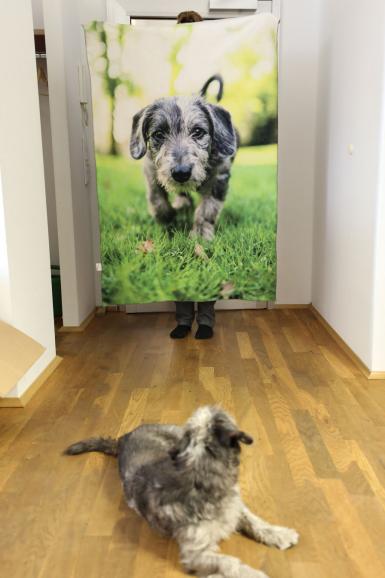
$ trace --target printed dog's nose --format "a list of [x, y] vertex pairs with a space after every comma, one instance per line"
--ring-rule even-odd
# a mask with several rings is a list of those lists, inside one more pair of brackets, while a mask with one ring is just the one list
[[192, 171], [192, 167], [189, 165], [178, 165], [172, 172], [172, 176], [174, 180], [180, 183], [183, 183], [188, 181], [191, 176]]

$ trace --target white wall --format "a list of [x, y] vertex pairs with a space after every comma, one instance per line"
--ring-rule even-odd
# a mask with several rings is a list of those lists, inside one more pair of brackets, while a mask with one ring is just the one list
[[5, 321], [7, 320], [11, 320], [12, 314], [12, 304], [10, 288], [9, 269], [8, 249], [7, 245], [6, 226], [3, 197], [4, 196], [3, 185], [1, 171], [1, 163], [0, 165], [0, 319]]
[[[55, 188], [52, 151], [51, 126], [50, 119], [48, 85], [40, 80], [39, 85], [39, 98], [41, 129], [42, 137], [46, 194], [48, 225], [49, 236], [50, 256], [52, 265], [59, 265], [59, 252], [57, 224]], [[33, 22], [34, 30], [44, 30], [44, 21], [42, 0], [32, 0]], [[37, 63], [47, 72], [46, 60], [40, 59]]]
[[[384, 348], [384, 340], [378, 341], [385, 325], [383, 294], [381, 303], [379, 292], [384, 286], [383, 263], [384, 222], [379, 223], [380, 175], [384, 168], [382, 159], [381, 136], [384, 129], [383, 114], [385, 103], [384, 86], [385, 40], [385, 3], [381, 0], [372, 0], [369, 11], [364, 11], [362, 2], [324, 0], [322, 18], [320, 84], [318, 116], [317, 176], [314, 234], [313, 304], [370, 369], [385, 369], [384, 350], [381, 356], [377, 349]], [[353, 156], [348, 153], [350, 143], [354, 146]], [[381, 210], [382, 220], [384, 209], [382, 200]], [[382, 319], [378, 316], [382, 306]], [[377, 352], [374, 360], [374, 348]]]
[[[203, 17], [229, 17], [229, 11], [209, 11], [209, 0], [162, 0], [161, 2], [156, 0], [107, 0], [107, 2], [117, 2], [124, 7], [128, 14], [133, 14], [141, 16], [153, 16], [155, 12], [161, 16], [175, 18], [180, 12], [188, 10], [193, 10], [197, 12]], [[259, 0], [258, 5], [258, 11], [266, 10], [270, 11], [271, 1], [267, 0]], [[252, 13], [252, 11], [236, 10], [232, 10], [230, 15], [244, 15], [248, 13]]]
[[43, 5], [47, 52], [53, 156], [57, 210], [63, 309], [63, 325], [68, 326], [77, 326], [91, 313], [96, 304], [95, 289], [95, 254], [93, 240], [91, 200], [95, 195], [95, 182], [92, 187], [85, 185], [82, 144], [83, 132], [81, 109], [79, 100], [78, 65], [81, 61], [82, 47], [81, 20], [90, 2], [80, 6], [76, 0], [44, 0]]
[[31, 0], [32, 5], [33, 17], [33, 22], [34, 30], [44, 30], [44, 24], [43, 5], [42, 0]]
[[[92, 20], [104, 20], [106, 15], [106, 0], [32, 0], [37, 23], [40, 11], [44, 12], [48, 57], [51, 106], [51, 114], [54, 124], [53, 129], [55, 178], [60, 189], [57, 193], [59, 242], [63, 307], [63, 323], [67, 326], [79, 325], [101, 300], [100, 275], [95, 274], [95, 263], [100, 261], [100, 248], [98, 206], [96, 192], [96, 172], [93, 154], [92, 112], [90, 102], [87, 108], [90, 124], [88, 128], [82, 128], [78, 81], [78, 63], [86, 63], [84, 37], [80, 26]], [[90, 168], [89, 183], [85, 186], [82, 143], [83, 133], [88, 141], [90, 156]]]
[[48, 87], [43, 85], [40, 81], [39, 92], [39, 100], [40, 116], [44, 163], [44, 169], [46, 193], [47, 212], [49, 236], [50, 260], [52, 265], [59, 265], [60, 261], [59, 256], [59, 251], [57, 223], [55, 187], [53, 164], [50, 113]]
[[281, 0], [280, 62], [279, 77], [279, 112], [278, 116], [279, 134], [278, 175], [278, 218], [277, 263], [278, 267], [277, 302], [288, 304], [305, 304], [311, 302], [313, 217], [316, 125], [319, 49], [319, 22], [320, 0]]
[[[371, 370], [375, 372], [385, 372], [385, 55], [382, 62], [382, 117], [379, 122], [379, 127], [381, 138], [379, 150], [379, 162], [378, 183], [377, 202], [375, 210], [376, 216], [375, 242], [374, 285], [373, 316], [372, 359]], [[385, 36], [385, 21], [382, 17], [382, 23]]]
[[383, 102], [383, 112], [381, 125], [382, 141], [379, 151], [380, 158], [379, 169], [379, 186], [378, 190], [376, 211], [377, 215], [376, 232], [374, 290], [373, 315], [373, 321], [372, 362], [371, 367], [372, 371], [385, 372], [385, 71], [384, 69]]
[[0, 20], [3, 24], [0, 39], [0, 55], [12, 54], [12, 58], [2, 58], [2, 78], [7, 89], [0, 93], [0, 165], [1, 181], [0, 224], [4, 227], [1, 234], [0, 263], [1, 286], [0, 318], [16, 327], [43, 345], [47, 350], [8, 395], [20, 396], [55, 356], [55, 341], [53, 317], [44, 176], [36, 68], [34, 54], [32, 14], [30, 0], [20, 0], [16, 2], [0, 3]]

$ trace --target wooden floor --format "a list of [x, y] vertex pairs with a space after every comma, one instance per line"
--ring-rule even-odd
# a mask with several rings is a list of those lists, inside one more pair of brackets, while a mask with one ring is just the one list
[[295, 527], [302, 534], [298, 547], [286, 552], [272, 550], [235, 535], [222, 549], [265, 571], [272, 578], [380, 578], [385, 576], [385, 381], [366, 381], [308, 310], [255, 311], [218, 312], [216, 336], [211, 342], [197, 342], [192, 337], [177, 343], [167, 337], [174, 320], [171, 314], [124, 315], [118, 313], [96, 318], [83, 334], [59, 334], [57, 351], [65, 360], [25, 409], [0, 409], [0, 576], [6, 578], [170, 578], [181, 576], [175, 545], [155, 534], [123, 502], [115, 459], [97, 454], [64, 458], [60, 452], [69, 443], [94, 434], [118, 435], [146, 421], [183, 422], [198, 405], [217, 402], [235, 414], [243, 428], [257, 439], [255, 444], [244, 449], [240, 483], [245, 500], [259, 515], [277, 523]]

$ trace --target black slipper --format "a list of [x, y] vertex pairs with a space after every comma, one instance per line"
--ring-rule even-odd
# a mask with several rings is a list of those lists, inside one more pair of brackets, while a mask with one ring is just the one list
[[203, 324], [198, 326], [198, 329], [195, 335], [195, 339], [200, 339], [200, 340], [212, 338], [214, 333], [212, 327]]
[[170, 336], [173, 339], [182, 339], [186, 337], [190, 331], [191, 330], [190, 326], [184, 325], [178, 325], [171, 331]]

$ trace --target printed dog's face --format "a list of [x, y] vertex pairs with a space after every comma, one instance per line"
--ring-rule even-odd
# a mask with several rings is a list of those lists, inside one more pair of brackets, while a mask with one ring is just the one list
[[137, 113], [133, 119], [130, 148], [133, 159], [141, 159], [147, 152], [153, 163], [157, 180], [169, 193], [190, 192], [199, 188], [209, 177], [211, 168], [221, 159], [233, 156], [236, 150], [236, 138], [230, 115], [226, 110], [219, 106], [210, 104], [200, 97], [170, 97], [160, 99]]
[[253, 443], [253, 439], [247, 434], [239, 429], [231, 417], [224, 411], [215, 407], [207, 406], [198, 409], [188, 421], [185, 426], [184, 433], [178, 446], [171, 451], [170, 455], [176, 465], [180, 467], [189, 467], [198, 461], [202, 464], [202, 460], [217, 460], [225, 464], [238, 464], [241, 443], [249, 445]]

